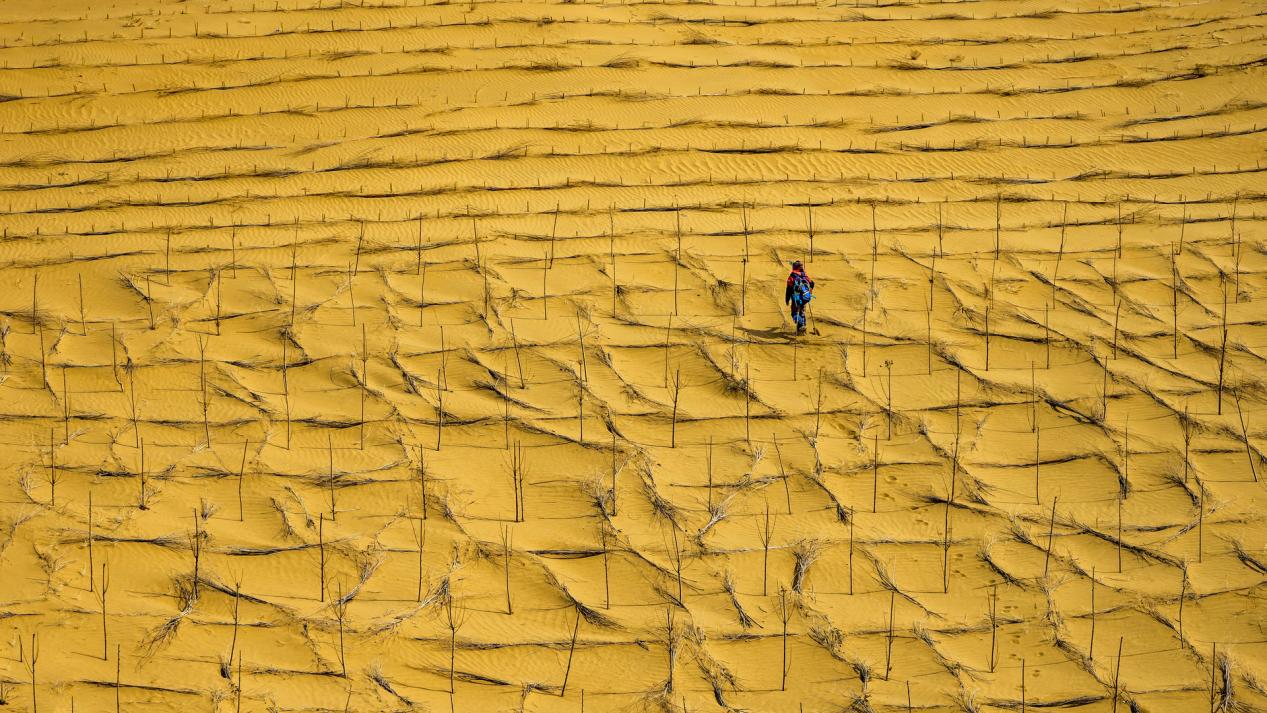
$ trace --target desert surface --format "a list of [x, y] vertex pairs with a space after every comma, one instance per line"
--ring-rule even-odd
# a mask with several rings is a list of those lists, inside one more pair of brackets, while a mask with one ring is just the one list
[[[11, 711], [534, 711], [744, 711], [776, 713], [1011, 711], [1267, 712], [1267, 191], [1267, 15], [1261, 2], [1160, 0], [420, 2], [278, 0], [89, 2], [8, 0], [0, 8], [0, 700]], [[793, 259], [817, 282], [806, 335], [796, 337], [783, 292]]]

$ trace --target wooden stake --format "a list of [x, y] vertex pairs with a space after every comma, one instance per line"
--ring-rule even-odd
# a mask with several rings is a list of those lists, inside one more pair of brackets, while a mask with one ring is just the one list
[[740, 209], [744, 238], [744, 253], [741, 265], [741, 315], [746, 315], [746, 299], [747, 267], [749, 260], [749, 227], [746, 206], [741, 204]]
[[879, 459], [878, 432], [873, 435], [873, 489], [872, 510], [873, 514], [877, 512], [878, 489], [878, 463]]
[[324, 541], [324, 513], [319, 513], [319, 525], [318, 529], [319, 541], [319, 573], [320, 577], [319, 586], [319, 601], [324, 602], [326, 576], [325, 577], [326, 563]]
[[671, 448], [676, 448], [676, 421], [681, 384], [680, 379], [680, 368], [677, 368], [673, 381], [672, 415], [671, 436]]
[[680, 220], [680, 208], [675, 206], [675, 220], [676, 250], [674, 266], [673, 315], [678, 314], [678, 303], [679, 277], [681, 261], [681, 244], [682, 240]]
[[1096, 623], [1095, 589], [1096, 579], [1095, 568], [1093, 565], [1090, 581], [1090, 601], [1091, 599], [1090, 610], [1091, 622], [1088, 658], [1094, 660], [1095, 631]]
[[994, 672], [996, 664], [997, 642], [997, 604], [998, 600], [997, 593], [997, 584], [991, 586], [991, 607], [990, 611], [991, 631], [991, 642], [989, 668], [991, 673]]
[[808, 261], [813, 262], [815, 252], [814, 247], [814, 236], [813, 217], [812, 210], [813, 206], [807, 198], [807, 218], [808, 230], [809, 252]]
[[1237, 410], [1238, 419], [1241, 429], [1249, 466], [1253, 482], [1258, 482], [1254, 456], [1250, 444], [1247, 431], [1246, 421], [1242, 410], [1238, 392], [1234, 390], [1232, 393]]
[[1120, 696], [1120, 670], [1122, 650], [1123, 640], [1124, 637], [1119, 637], [1119, 643], [1118, 652], [1115, 665], [1113, 692], [1113, 701], [1112, 708], [1114, 713], [1116, 713]]
[[244, 523], [243, 487], [246, 459], [249, 442], [244, 440], [243, 447], [243, 452], [239, 474], [237, 491], [239, 508], [239, 521]]
[[768, 564], [769, 546], [772, 534], [772, 527], [768, 503], [766, 503], [763, 527], [757, 531], [763, 547], [763, 558], [762, 579], [763, 585], [762, 592], [762, 596], [766, 596], [768, 592]]
[[780, 691], [786, 691], [786, 683], [789, 670], [788, 651], [788, 624], [790, 616], [787, 609], [786, 600], [786, 589], [780, 588], [780, 617], [782, 625], [782, 649], [781, 682]]
[[331, 517], [332, 522], [337, 521], [337, 516], [335, 486], [336, 479], [333, 464], [333, 451], [331, 434], [327, 433], [328, 451], [328, 478], [327, 478], [329, 489]]
[[93, 529], [93, 513], [92, 490], [88, 491], [88, 529], [87, 544], [88, 558], [89, 592], [95, 592], [95, 587], [93, 574], [94, 572], [93, 547], [94, 536]]
[[[1210, 644], [1210, 713], [1214, 713], [1215, 708], [1215, 681], [1218, 677], [1219, 657], [1219, 647], [1218, 642]], [[1114, 693], [1116, 693], [1117, 686], [1114, 683]], [[1116, 701], [1114, 706], [1116, 709]], [[1120, 660], [1118, 665], [1121, 665]]]
[[849, 577], [849, 595], [854, 595], [854, 533], [855, 511], [851, 508], [848, 513], [849, 519], [848, 565]]
[[888, 681], [890, 676], [891, 668], [891, 657], [894, 635], [893, 631], [894, 627], [895, 595], [895, 591], [890, 589], [890, 601], [887, 638], [886, 647], [886, 658], [884, 680]]
[[1045, 554], [1043, 578], [1048, 574], [1050, 558], [1052, 550], [1056, 509], [1058, 501], [1058, 495], [1053, 498], [1052, 511], [1049, 523], [1049, 530], [1047, 546]]
[[565, 697], [567, 685], [574, 655], [581, 616], [579, 609], [578, 609], [569, 647], [569, 652], [562, 685], [560, 692], [560, 697]]
[[1226, 350], [1228, 334], [1227, 317], [1227, 288], [1225, 276], [1220, 272], [1220, 280], [1222, 288], [1222, 294], [1221, 341], [1219, 365], [1217, 399], [1217, 412], [1220, 416], [1222, 412], [1224, 378], [1224, 369], [1226, 361]]
[[103, 562], [101, 570], [101, 586], [99, 595], [98, 595], [101, 607], [102, 634], [103, 639], [102, 660], [108, 660], [108, 652], [107, 599], [110, 581], [107, 562]]

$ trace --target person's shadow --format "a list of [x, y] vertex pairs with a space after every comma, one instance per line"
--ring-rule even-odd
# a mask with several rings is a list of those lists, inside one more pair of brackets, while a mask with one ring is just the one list
[[794, 331], [786, 327], [781, 328], [759, 329], [744, 328], [742, 331], [749, 336], [754, 337], [777, 341], [786, 341], [795, 336]]

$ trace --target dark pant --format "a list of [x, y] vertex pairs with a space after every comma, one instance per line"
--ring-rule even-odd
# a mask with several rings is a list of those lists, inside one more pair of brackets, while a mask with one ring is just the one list
[[806, 325], [805, 308], [806, 305], [794, 299], [791, 303], [791, 315], [798, 329], [804, 329]]

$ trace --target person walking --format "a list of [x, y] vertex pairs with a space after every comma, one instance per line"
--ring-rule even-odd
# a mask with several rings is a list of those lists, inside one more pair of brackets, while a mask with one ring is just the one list
[[785, 294], [785, 303], [790, 305], [792, 318], [796, 325], [798, 335], [806, 333], [806, 321], [805, 310], [806, 306], [813, 297], [814, 282], [806, 273], [801, 261], [797, 260], [792, 262], [792, 269], [787, 279]]

